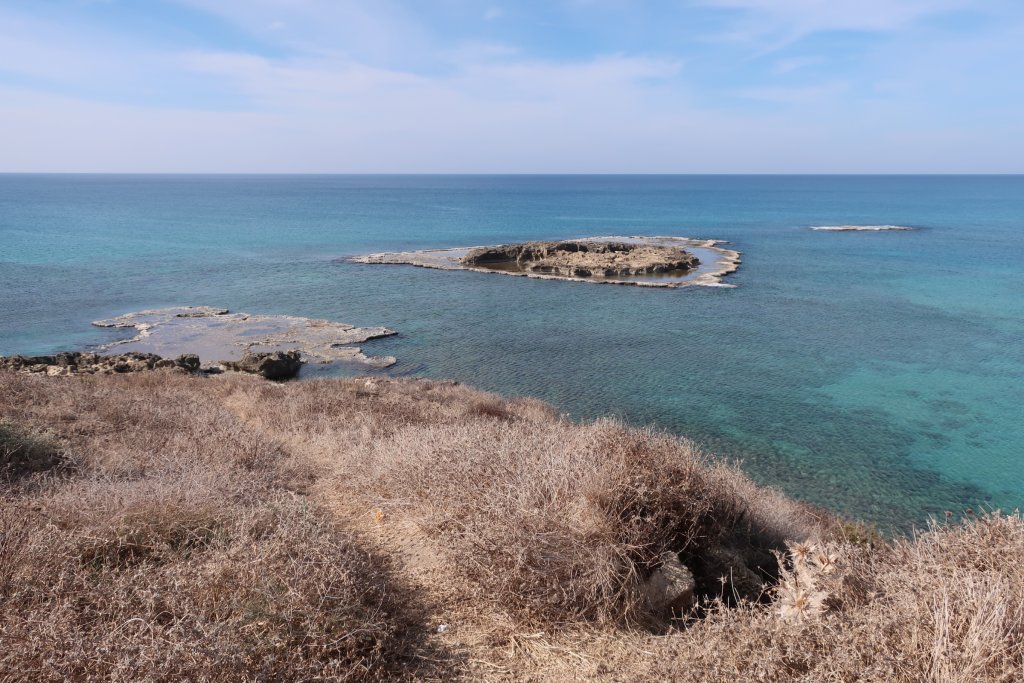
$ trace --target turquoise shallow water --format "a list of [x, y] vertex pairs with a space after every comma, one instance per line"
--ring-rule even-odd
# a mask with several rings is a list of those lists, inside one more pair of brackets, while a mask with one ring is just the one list
[[[118, 333], [90, 327], [89, 321], [150, 307], [195, 304], [327, 318], [397, 329], [401, 336], [365, 345], [369, 353], [398, 355], [397, 374], [454, 378], [501, 393], [537, 395], [579, 418], [610, 414], [691, 436], [723, 456], [741, 459], [750, 475], [799, 497], [892, 527], [921, 521], [929, 515], [984, 504], [1010, 508], [1024, 503], [1024, 177], [542, 176], [410, 177], [388, 176], [233, 177], [171, 176], [6, 176], [0, 176], [0, 354], [48, 352], [106, 341]], [[342, 257], [364, 253], [598, 234], [661, 234], [729, 240], [745, 257], [731, 289], [650, 290], [348, 263]], [[808, 225], [899, 224], [921, 228], [911, 233], [833, 233], [808, 231]]]

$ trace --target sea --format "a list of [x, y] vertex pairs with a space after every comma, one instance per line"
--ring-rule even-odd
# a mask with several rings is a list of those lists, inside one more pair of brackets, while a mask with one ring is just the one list
[[[0, 175], [0, 356], [93, 348], [126, 333], [90, 326], [91, 321], [149, 308], [202, 304], [255, 313], [288, 314], [393, 328], [398, 336], [364, 343], [364, 352], [398, 357], [391, 375], [453, 379], [504, 395], [540, 397], [578, 420], [607, 416], [689, 437], [718, 457], [737, 462], [754, 480], [890, 531], [909, 531], [952, 511], [1017, 508], [1024, 502], [1024, 176], [546, 176], [542, 175], [404, 176]], [[740, 270], [723, 281], [736, 287], [644, 288], [528, 279], [469, 272], [351, 263], [349, 257], [372, 253], [595, 235], [667, 235], [724, 240], [743, 255]], [[810, 226], [905, 225], [913, 231], [825, 233]], [[375, 372], [362, 366], [309, 369], [308, 376]]]

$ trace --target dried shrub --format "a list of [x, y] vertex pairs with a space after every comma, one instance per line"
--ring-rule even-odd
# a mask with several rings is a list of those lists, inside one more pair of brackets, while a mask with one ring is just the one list
[[[737, 488], [737, 471], [711, 463], [693, 444], [649, 431], [632, 429], [607, 420], [585, 426], [559, 422], [499, 421], [480, 416], [456, 424], [410, 426], [372, 444], [365, 457], [351, 461], [345, 476], [359, 481], [359, 487], [415, 518], [444, 545], [455, 549], [454, 556], [490, 599], [520, 612], [520, 617], [554, 624], [582, 620], [624, 624], [649, 620], [643, 583], [663, 552], [675, 552], [692, 561], [729, 547], [738, 563], [764, 562], [765, 580], [774, 569], [773, 556], [746, 552], [774, 547], [782, 541], [772, 518], [761, 514], [768, 501], [777, 515], [780, 497], [761, 490], [762, 500], [740, 496], [757, 490]], [[722, 589], [717, 576], [698, 576], [698, 584], [705, 593]], [[799, 516], [799, 507], [790, 504], [790, 524]], [[806, 538], [812, 526], [807, 523], [799, 532]]]
[[[1019, 514], [1003, 515], [997, 513], [949, 526], [935, 526], [917, 536], [870, 547], [843, 543], [812, 549], [802, 568], [792, 567], [779, 590], [783, 601], [776, 605], [721, 609], [690, 629], [642, 646], [655, 650], [654, 662], [635, 672], [638, 678], [671, 678], [682, 681], [867, 681], [909, 683], [932, 681], [963, 683], [982, 681], [1004, 682], [1019, 681], [1024, 670], [1024, 575], [1016, 564], [1024, 554], [1024, 523]], [[813, 552], [827, 549], [834, 555], [834, 568], [825, 573], [815, 565]]]
[[[0, 680], [236, 680], [385, 679], [413, 675], [425, 668], [416, 604], [383, 558], [366, 550], [355, 536], [337, 528], [333, 516], [307, 498], [288, 492], [297, 477], [311, 478], [311, 471], [278, 442], [241, 422], [219, 399], [222, 387], [196, 379], [167, 375], [158, 382], [143, 375], [58, 381], [0, 373], [0, 412], [6, 424], [51, 424], [78, 464], [72, 476], [48, 479], [33, 487], [9, 488], [0, 509]], [[21, 426], [9, 430], [25, 443]]]
[[[255, 680], [446, 677], [560, 680], [579, 678], [700, 681], [1018, 681], [1024, 671], [1024, 524], [1019, 515], [991, 514], [928, 529], [912, 538], [884, 539], [869, 527], [841, 521], [754, 484], [736, 468], [716, 461], [687, 441], [609, 421], [573, 424], [539, 401], [499, 399], [453, 383], [381, 379], [323, 380], [276, 385], [252, 377], [197, 378], [159, 373], [74, 379], [51, 379], [0, 373], [0, 419], [20, 445], [25, 434], [43, 436], [76, 465], [66, 476], [34, 478], [32, 486], [7, 486], [0, 502], [0, 680], [132, 679]], [[696, 576], [704, 616], [658, 637], [628, 626], [651, 619], [642, 586], [664, 552], [676, 553]], [[439, 583], [409, 588], [400, 561], [385, 561], [342, 527], [360, 509], [370, 525], [414, 530], [439, 564]], [[473, 634], [469, 623], [454, 628], [458, 658], [426, 636], [425, 598], [441, 601], [433, 614], [462, 610], [499, 627]]]
[[[26, 544], [23, 536], [16, 581], [2, 594], [0, 668], [24, 680], [64, 680], [92, 677], [126, 679], [150, 678], [201, 680], [247, 679], [298, 680], [326, 676], [344, 680], [380, 676], [404, 656], [401, 609], [387, 585], [388, 568], [361, 548], [353, 538], [334, 530], [323, 514], [290, 497], [277, 496], [256, 507], [231, 507], [219, 510], [217, 529], [209, 529], [202, 511], [152, 507], [142, 519], [127, 514], [98, 528], [95, 521], [60, 530], [41, 515]], [[5, 566], [6, 547], [0, 544], [0, 568]]]
[[15, 481], [30, 475], [50, 470], [62, 464], [64, 460], [62, 449], [50, 435], [29, 429], [21, 428], [9, 422], [0, 420], [0, 483], [7, 481]]

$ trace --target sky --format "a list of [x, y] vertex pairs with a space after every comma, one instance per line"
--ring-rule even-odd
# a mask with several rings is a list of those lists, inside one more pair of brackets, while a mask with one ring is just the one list
[[0, 0], [0, 172], [425, 173], [1024, 173], [1024, 3], [1020, 0], [151, 0]]

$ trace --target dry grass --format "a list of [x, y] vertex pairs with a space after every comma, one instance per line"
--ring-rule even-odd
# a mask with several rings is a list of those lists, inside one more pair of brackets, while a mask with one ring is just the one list
[[[573, 424], [536, 400], [505, 400], [444, 381], [322, 380], [279, 385], [248, 377], [197, 378], [155, 373], [61, 380], [0, 373], [0, 452], [60, 454], [5, 480], [0, 509], [0, 680], [97, 679], [290, 680], [436, 677], [565, 679], [1009, 681], [1024, 679], [1024, 571], [1024, 525], [1019, 516], [988, 516], [887, 543], [866, 528], [837, 521], [752, 483], [735, 468], [710, 459], [687, 441], [605, 420]], [[665, 551], [676, 552], [695, 574], [703, 608], [671, 625], [646, 602], [643, 584]], [[455, 625], [449, 633], [435, 633], [439, 621]]]
[[[518, 612], [517, 619], [542, 624], [582, 620], [625, 625], [650, 621], [642, 585], [663, 551], [679, 552], [695, 571], [702, 593], [758, 599], [764, 581], [773, 581], [778, 570], [771, 550], [784, 548], [784, 540], [825, 533], [810, 510], [769, 490], [755, 486], [734, 468], [713, 462], [687, 441], [605, 420], [578, 426], [562, 419], [544, 404], [529, 400], [506, 401], [449, 383], [365, 381], [319, 382], [272, 388], [250, 384], [235, 387], [230, 400], [254, 427], [314, 456], [328, 481], [341, 481], [367, 504], [416, 523], [442, 546], [490, 599]], [[724, 588], [720, 576], [731, 576]]]
[[761, 499], [745, 500], [737, 495], [735, 470], [708, 464], [691, 445], [609, 421], [578, 427], [556, 422], [491, 420], [440, 426], [410, 426], [387, 438], [378, 439], [359, 460], [347, 464], [343, 475], [380, 499], [377, 505], [414, 519], [453, 554], [489, 597], [539, 625], [580, 620], [625, 624], [649, 621], [642, 584], [663, 551], [679, 552], [698, 573], [698, 586], [707, 595], [722, 591], [717, 572], [701, 571], [711, 566], [721, 569], [710, 554], [729, 548], [738, 562], [768, 578], [775, 572], [773, 557], [764, 551], [782, 542], [784, 534], [763, 514], [772, 495], [761, 492]]
[[0, 479], [9, 482], [23, 478], [29, 475], [53, 469], [62, 464], [63, 459], [60, 447], [53, 441], [52, 437], [44, 432], [28, 430], [6, 421], [0, 421]]
[[[356, 678], [382, 671], [403, 656], [396, 612], [400, 609], [388, 592], [382, 564], [358, 547], [352, 538], [335, 532], [327, 519], [299, 502], [278, 496], [257, 507], [192, 508], [162, 491], [155, 501], [131, 498], [151, 492], [89, 483], [45, 502], [42, 511], [27, 516], [11, 504], [2, 514], [13, 541], [2, 549], [4, 615], [0, 619], [0, 668], [14, 680], [62, 680], [86, 678], [133, 680], [150, 677], [184, 680], [267, 679], [320, 677]], [[96, 505], [85, 522], [55, 526], [51, 516], [69, 518], [77, 505]], [[98, 500], [126, 494], [129, 499], [103, 505]], [[110, 516], [95, 514], [102, 507]]]
[[[891, 544], [871, 549], [846, 545], [831, 548], [838, 558], [834, 570], [811, 583], [810, 591], [819, 591], [824, 602], [819, 611], [812, 602], [797, 615], [793, 609], [794, 583], [780, 587], [784, 599], [769, 608], [749, 606], [737, 610], [719, 610], [695, 628], [643, 645], [656, 655], [643, 670], [643, 676], [673, 678], [677, 680], [824, 681], [973, 682], [1024, 681], [1024, 574], [1017, 565], [1024, 554], [1024, 523], [1019, 514], [1008, 516], [995, 514], [948, 527], [935, 527], [913, 539], [898, 539]], [[690, 666], [682, 670], [675, 665], [685, 657]]]
[[339, 528], [322, 506], [290, 491], [310, 477], [281, 446], [252, 432], [213, 400], [181, 391], [189, 382], [153, 376], [122, 383], [98, 380], [58, 384], [38, 378], [1, 377], [4, 417], [30, 429], [53, 423], [76, 460], [75, 470], [29, 484], [10, 482], [0, 506], [0, 680], [244, 680], [375, 679], [426, 671], [415, 625], [416, 598], [404, 594], [386, 559], [367, 551], [356, 536]]

